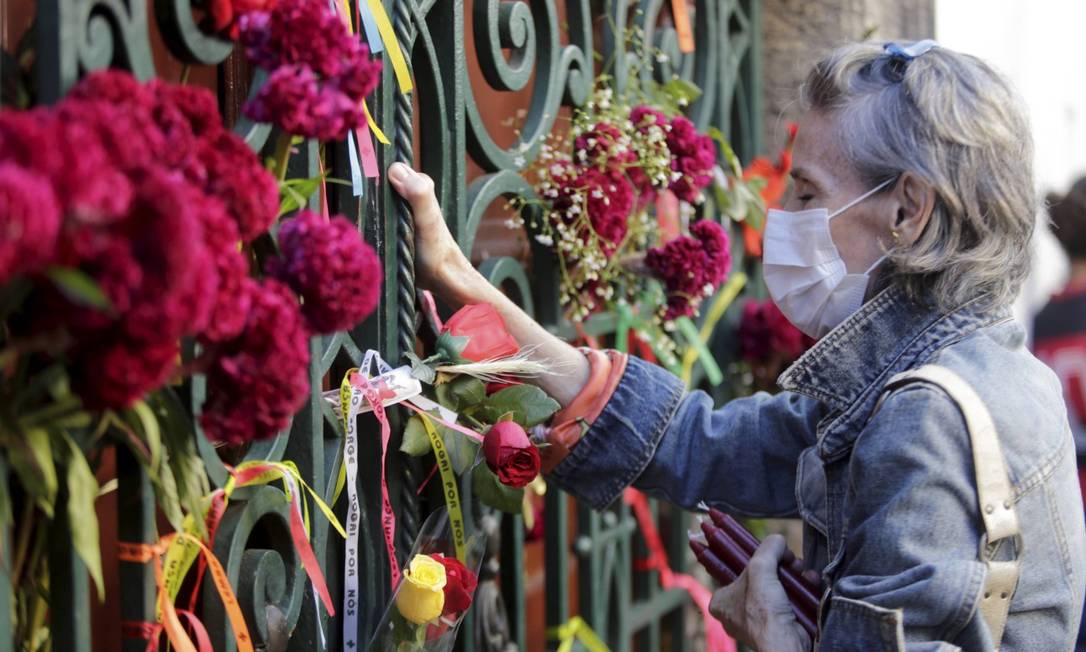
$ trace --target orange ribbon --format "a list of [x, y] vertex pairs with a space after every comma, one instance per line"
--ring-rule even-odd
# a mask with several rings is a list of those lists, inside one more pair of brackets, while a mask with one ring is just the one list
[[687, 3], [687, 0], [672, 0], [672, 11], [678, 38], [679, 48], [682, 53], [690, 53], [694, 51], [695, 45]]
[[[233, 630], [238, 652], [254, 652], [252, 641], [239, 605], [224, 568], [219, 561], [198, 537], [184, 532], [165, 535], [154, 544], [119, 542], [118, 547], [118, 558], [122, 561], [137, 563], [153, 562], [155, 579], [158, 590], [158, 604], [162, 620], [160, 627], [166, 632], [169, 643], [180, 652], [211, 652], [210, 642], [202, 625], [192, 625], [199, 620], [188, 611], [186, 617], [196, 634], [199, 648], [192, 641], [179, 620], [178, 613], [165, 588], [162, 558], [172, 541], [179, 537], [197, 546], [207, 562], [213, 582], [217, 588]], [[152, 642], [156, 641], [160, 633], [153, 624], [147, 633], [154, 636]]]

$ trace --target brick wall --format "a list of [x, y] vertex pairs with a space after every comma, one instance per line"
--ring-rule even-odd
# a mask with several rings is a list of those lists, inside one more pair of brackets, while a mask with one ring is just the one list
[[774, 152], [783, 140], [784, 125], [795, 118], [797, 91], [810, 66], [836, 46], [853, 40], [916, 40], [932, 37], [934, 32], [934, 0], [763, 0], [764, 104], [764, 141], [768, 152]]

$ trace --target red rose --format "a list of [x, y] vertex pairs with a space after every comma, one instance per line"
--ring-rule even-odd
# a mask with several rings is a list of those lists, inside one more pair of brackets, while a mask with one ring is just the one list
[[477, 579], [474, 573], [454, 557], [447, 557], [437, 553], [434, 558], [445, 566], [446, 582], [444, 589], [445, 602], [442, 615], [453, 615], [462, 613], [469, 608], [473, 600], [473, 596], [477, 586]]
[[498, 477], [503, 484], [517, 488], [526, 486], [539, 474], [541, 459], [537, 448], [532, 444], [523, 428], [513, 421], [505, 421], [495, 424], [487, 433], [482, 447], [487, 465]]
[[469, 304], [455, 313], [445, 324], [442, 331], [454, 336], [462, 336], [470, 338], [468, 344], [460, 354], [464, 358], [476, 362], [514, 356], [520, 349], [518, 343], [509, 333], [501, 316], [491, 304]]

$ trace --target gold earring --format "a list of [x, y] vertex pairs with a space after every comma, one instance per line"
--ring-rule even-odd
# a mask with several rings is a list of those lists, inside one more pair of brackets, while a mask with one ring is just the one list
[[901, 233], [897, 230], [896, 229], [892, 229], [891, 231], [891, 235], [895, 243], [895, 244], [899, 243], [901, 237]]

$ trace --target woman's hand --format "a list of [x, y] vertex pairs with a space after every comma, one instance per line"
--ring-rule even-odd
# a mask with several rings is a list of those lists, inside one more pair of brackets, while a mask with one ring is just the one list
[[388, 177], [392, 187], [411, 204], [415, 225], [415, 273], [419, 287], [431, 290], [444, 297], [454, 290], [453, 285], [470, 276], [474, 270], [447, 227], [435, 195], [433, 180], [428, 176], [413, 169], [402, 163], [394, 163], [389, 169]]
[[710, 612], [723, 623], [726, 630], [731, 636], [761, 652], [806, 652], [811, 649], [811, 641], [794, 616], [790, 602], [778, 578], [778, 567], [782, 556], [787, 548], [784, 538], [779, 535], [771, 535], [764, 540], [752, 557], [745, 571], [731, 584], [715, 592], [710, 603]]
[[554, 372], [530, 379], [564, 407], [569, 405], [588, 379], [589, 366], [584, 355], [543, 328], [474, 269], [447, 228], [434, 192], [434, 182], [426, 175], [415, 171], [400, 162], [389, 167], [388, 176], [392, 187], [411, 204], [415, 225], [415, 265], [416, 281], [419, 287], [431, 290], [453, 309], [469, 303], [489, 303], [497, 309], [510, 332], [530, 358], [546, 364]]

